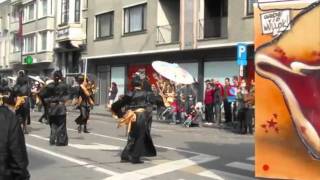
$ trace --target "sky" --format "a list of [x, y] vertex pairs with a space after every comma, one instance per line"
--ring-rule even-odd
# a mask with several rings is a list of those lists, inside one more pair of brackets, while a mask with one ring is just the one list
[[0, 0], [0, 4], [1, 3], [6, 0]]

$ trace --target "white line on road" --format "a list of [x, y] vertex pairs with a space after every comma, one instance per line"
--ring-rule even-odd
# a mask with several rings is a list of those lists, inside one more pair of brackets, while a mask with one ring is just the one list
[[55, 157], [66, 160], [87, 168], [92, 169], [96, 171], [101, 172], [105, 174], [114, 176], [119, 174], [119, 173], [109, 170], [93, 165], [90, 164], [84, 161], [73, 158], [65, 155], [59, 154], [49, 150], [35, 146], [28, 144], [27, 143], [27, 147], [41, 152], [47, 154], [48, 154]]
[[223, 180], [227, 179], [228, 180], [232, 179], [235, 180], [255, 180], [255, 178], [240, 175], [226, 172], [213, 169], [211, 169], [209, 170], [203, 171], [197, 174], [197, 175], [205, 177], [212, 179], [219, 180]]
[[[161, 148], [169, 150], [171, 150], [179, 152], [183, 152], [196, 155], [207, 155], [209, 154], [205, 154], [191, 151], [185, 150], [180, 149], [166, 146], [159, 145], [155, 145], [155, 147]], [[122, 141], [126, 141], [128, 140], [116, 137], [109, 136], [96, 133], [91, 133], [90, 131], [89, 135], [90, 135], [106, 138], [116, 140]], [[68, 128], [69, 131], [72, 131], [76, 132], [79, 130], [73, 129]]]
[[[106, 145], [107, 144], [94, 143], [90, 145], [89, 143], [89, 145], [85, 144], [76, 144], [68, 143], [68, 146], [79, 149], [90, 150], [108, 150], [110, 151], [121, 150], [121, 148], [120, 146]], [[34, 134], [29, 134], [29, 136], [37, 138], [43, 140], [49, 141], [49, 138], [47, 138]]]
[[253, 171], [254, 171], [254, 165], [240, 162], [234, 162], [226, 164], [226, 166], [240, 169], [244, 170]]
[[103, 180], [113, 180], [128, 179], [132, 179], [137, 180], [144, 179], [160, 175], [171, 172], [191, 166], [199, 164], [204, 163], [218, 159], [219, 159], [219, 157], [206, 155], [196, 155], [198, 156], [190, 157], [192, 158], [178, 160], [165, 163], [151, 167], [138, 170], [125, 173], [116, 175], [105, 179]]
[[[207, 155], [211, 156], [208, 154], [207, 154], [191, 151], [181, 149], [165, 146], [159, 145], [155, 145], [155, 147], [161, 148], [169, 150], [172, 150], [177, 152], [181, 152], [197, 155]], [[126, 139], [110, 136], [104, 135], [96, 133], [90, 132], [88, 135], [96, 136], [110, 139], [117, 140], [125, 142], [128, 140]], [[69, 131], [78, 132], [78, 130], [69, 128], [66, 129]], [[41, 123], [34, 121], [31, 122], [38, 124], [42, 124]]]

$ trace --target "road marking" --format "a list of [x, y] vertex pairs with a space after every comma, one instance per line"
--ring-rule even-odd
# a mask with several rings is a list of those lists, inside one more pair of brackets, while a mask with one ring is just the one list
[[[89, 145], [81, 144], [76, 144], [68, 143], [68, 146], [79, 149], [88, 150], [107, 150], [112, 151], [119, 150], [123, 149], [119, 146], [107, 145], [106, 144], [94, 143], [90, 145], [89, 143]], [[47, 138], [34, 134], [29, 134], [29, 136], [37, 138], [42, 140], [49, 141], [49, 138]]]
[[183, 159], [160, 164], [152, 167], [142, 169], [121, 174], [116, 175], [105, 179], [103, 180], [113, 180], [128, 179], [132, 179], [137, 180], [144, 179], [152, 177], [171, 172], [191, 166], [199, 164], [204, 163], [218, 159], [219, 159], [219, 157], [206, 155], [198, 155], [187, 159]]
[[240, 162], [234, 162], [226, 164], [226, 166], [240, 169], [244, 170], [253, 171], [254, 171], [254, 166], [251, 164], [244, 163]]
[[58, 153], [45, 149], [35, 146], [28, 144], [26, 144], [28, 148], [30, 148], [55, 157], [66, 160], [87, 168], [92, 169], [98, 172], [104, 173], [105, 174], [114, 176], [119, 174], [119, 173], [109, 170], [93, 165], [90, 164], [84, 161], [80, 160], [64, 155]]
[[255, 161], [255, 157], [253, 156], [246, 159], [250, 161]]
[[79, 149], [90, 150], [106, 150], [113, 151], [119, 150], [123, 149], [119, 146], [117, 146], [102, 144], [98, 143], [94, 143], [90, 145], [76, 144], [69, 144], [69, 146]]
[[212, 169], [208, 169], [210, 170], [203, 171], [197, 174], [197, 175], [205, 177], [212, 179], [219, 180], [223, 180], [227, 179], [227, 180], [231, 179], [238, 180], [255, 180], [255, 178], [246, 176], [244, 176], [236, 174], [230, 173], [223, 171]]
[[208, 171], [203, 171], [197, 174], [197, 175], [205, 177], [212, 179], [219, 180], [224, 180], [221, 176], [217, 175], [214, 171], [206, 170]]
[[[191, 154], [196, 155], [206, 155], [210, 156], [211, 155], [207, 154], [191, 151], [175, 148], [166, 146], [158, 145], [155, 144], [155, 147], [161, 148], [169, 150], [172, 150], [178, 152], [182, 152]], [[116, 140], [122, 141], [125, 142], [128, 140], [126, 139], [116, 137], [110, 136], [109, 136], [101, 134], [91, 132], [87, 135], [90, 135], [100, 137]], [[78, 130], [69, 128], [66, 129], [69, 131], [78, 132]], [[42, 124], [40, 123], [35, 121], [31, 121], [38, 124]]]

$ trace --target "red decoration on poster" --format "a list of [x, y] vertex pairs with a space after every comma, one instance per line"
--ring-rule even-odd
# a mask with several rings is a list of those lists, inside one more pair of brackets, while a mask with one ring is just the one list
[[278, 116], [277, 114], [273, 114], [270, 120], [267, 120], [266, 123], [262, 124], [261, 126], [264, 130], [266, 134], [267, 132], [268, 134], [269, 130], [273, 129], [276, 133], [279, 133], [279, 127], [276, 125], [278, 124], [277, 120]]

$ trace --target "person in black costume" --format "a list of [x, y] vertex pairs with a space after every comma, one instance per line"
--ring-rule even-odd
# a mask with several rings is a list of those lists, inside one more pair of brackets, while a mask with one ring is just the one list
[[22, 70], [20, 70], [18, 76], [17, 81], [13, 88], [13, 94], [12, 94], [15, 99], [15, 109], [16, 115], [18, 119], [21, 123], [23, 128], [24, 133], [26, 134], [28, 133], [27, 129], [27, 125], [29, 125], [31, 123], [30, 118], [30, 107], [29, 98], [31, 93], [31, 89], [28, 82], [28, 78], [24, 71]]
[[150, 112], [147, 107], [151, 106], [153, 104], [158, 102], [156, 101], [161, 101], [161, 98], [154, 95], [151, 91], [147, 91], [143, 89], [142, 81], [139, 75], [136, 75], [132, 80], [133, 91], [125, 95], [116, 102], [112, 104], [111, 109], [114, 114], [121, 118], [126, 117], [126, 113], [122, 112], [122, 107], [126, 107], [127, 112], [132, 111], [136, 118], [131, 124], [131, 129], [129, 125], [129, 132], [128, 137], [127, 144], [121, 154], [121, 162], [143, 163], [141, 160], [141, 156], [148, 156], [146, 157], [156, 156], [156, 150], [153, 143], [150, 133], [150, 127], [152, 116]]
[[80, 75], [77, 77], [77, 81], [79, 85], [78, 96], [78, 100], [79, 100], [77, 109], [78, 108], [80, 110], [80, 114], [79, 117], [76, 118], [75, 122], [77, 123], [78, 127], [78, 132], [81, 133], [82, 129], [82, 125], [83, 127], [83, 132], [85, 133], [89, 133], [89, 131], [87, 129], [87, 122], [89, 118], [90, 114], [90, 110], [91, 106], [89, 97], [90, 98], [91, 98], [89, 93], [85, 86], [83, 86], [83, 82], [85, 81], [84, 75]]
[[48, 105], [44, 100], [44, 99], [47, 94], [47, 87], [50, 83], [54, 83], [53, 82], [52, 80], [47, 80], [43, 86], [40, 90], [38, 95], [43, 107], [44, 111], [42, 115], [41, 116], [38, 121], [42, 123], [43, 121], [43, 119], [45, 119], [45, 123], [48, 124], [49, 122], [48, 109]]
[[0, 130], [0, 180], [30, 180], [30, 175], [28, 171], [27, 167], [29, 163], [27, 154], [25, 141], [24, 137], [23, 132], [20, 126], [20, 122], [15, 116], [13, 112], [7, 107], [3, 105], [0, 105], [0, 125], [1, 123]]
[[68, 86], [63, 80], [62, 72], [60, 70], [56, 70], [53, 75], [54, 83], [49, 84], [46, 88], [46, 92], [42, 95], [45, 103], [48, 105], [48, 109], [49, 123], [51, 131], [50, 136], [50, 145], [64, 146], [68, 145], [68, 138], [66, 124], [66, 107], [65, 103], [68, 98]]

